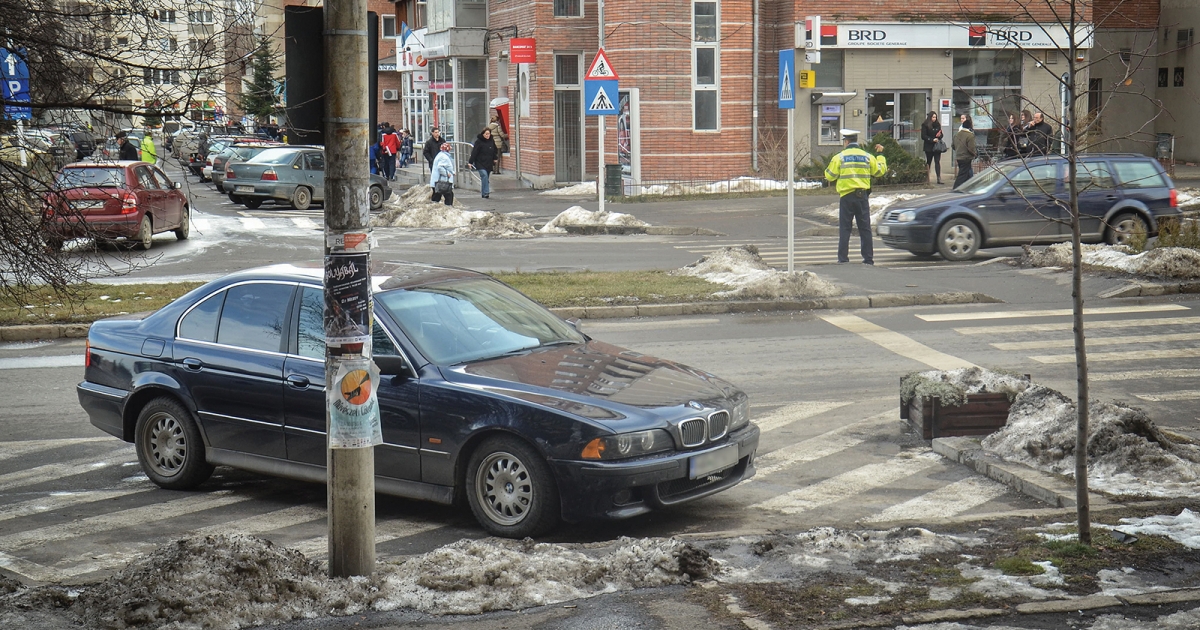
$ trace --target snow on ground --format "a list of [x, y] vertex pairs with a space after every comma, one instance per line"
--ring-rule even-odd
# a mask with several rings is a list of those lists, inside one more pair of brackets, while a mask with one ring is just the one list
[[841, 289], [808, 271], [789, 272], [776, 270], [765, 264], [753, 246], [723, 247], [703, 257], [697, 262], [669, 273], [680, 275], [688, 275], [702, 278], [711, 282], [732, 286], [732, 289], [715, 293], [715, 297], [748, 299], [757, 298], [798, 298], [829, 297], [841, 294]]
[[1177, 189], [1177, 203], [1180, 208], [1186, 208], [1194, 206], [1200, 206], [1200, 189], [1190, 187]]
[[551, 189], [540, 192], [539, 195], [560, 196], [564, 196], [597, 195], [596, 181], [588, 181], [564, 187]]
[[590, 211], [578, 206], [572, 206], [555, 217], [539, 230], [543, 233], [563, 233], [567, 231], [561, 226], [625, 226], [640, 227], [650, 225], [645, 222], [637, 219], [632, 215], [618, 212], [602, 211]]
[[[875, 227], [881, 220], [884, 212], [895, 203], [919, 198], [924, 196], [923, 194], [909, 193], [886, 193], [882, 194], [872, 194], [869, 198], [869, 204], [871, 212], [871, 225]], [[836, 222], [840, 218], [839, 203], [835, 203], [816, 209], [821, 213], [832, 219]]]
[[[676, 183], [643, 185], [635, 188], [635, 194], [671, 196], [675, 195], [728, 193], [739, 192], [754, 192], [768, 190], [787, 190], [788, 182], [769, 179], [743, 176], [737, 178], [713, 182], [692, 184], [684, 183]], [[795, 181], [793, 188], [797, 190], [822, 188], [823, 184], [819, 181]]]
[[[1089, 408], [1088, 473], [1089, 485], [1093, 490], [1118, 495], [1146, 497], [1191, 497], [1200, 492], [1200, 446], [1177, 442], [1157, 428], [1145, 412], [1118, 401], [1094, 401]], [[1075, 403], [1060, 392], [1046, 387], [1034, 385], [1017, 396], [1011, 407], [1006, 426], [982, 440], [982, 446], [1006, 459], [1058, 474], [1074, 476], [1077, 413]]]
[[1066, 597], [1066, 592], [1054, 587], [1064, 586], [1064, 581], [1057, 568], [1049, 561], [1032, 563], [1041, 567], [1045, 570], [1044, 574], [1028, 576], [1007, 575], [998, 569], [975, 566], [969, 562], [960, 563], [957, 567], [964, 578], [978, 580], [967, 587], [968, 591], [994, 598], [1004, 598], [1016, 596], [1036, 600]]
[[455, 228], [449, 236], [461, 238], [514, 238], [535, 236], [536, 231], [532, 226], [515, 218], [494, 212], [467, 210], [457, 199], [452, 206], [447, 206], [442, 202], [429, 201], [433, 190], [427, 185], [418, 185], [410, 188], [395, 201], [385, 202], [385, 210], [372, 218], [371, 225], [375, 227], [437, 228]]
[[[1075, 630], [1193, 630], [1200, 627], [1200, 607], [1190, 610], [1169, 614], [1150, 620], [1142, 620], [1138, 618], [1128, 618], [1122, 615], [1112, 614], [1098, 616], [1090, 624], [1086, 618], [1072, 619], [1069, 627]], [[1014, 626], [989, 624], [985, 621], [977, 621], [968, 625], [955, 622], [944, 622], [912, 626], [906, 625], [896, 626], [895, 630], [1022, 630]]]
[[[1171, 247], [1155, 248], [1135, 255], [1128, 247], [1099, 244], [1083, 244], [1081, 252], [1081, 260], [1086, 265], [1140, 275], [1182, 279], [1200, 278], [1200, 251], [1188, 248]], [[1072, 264], [1072, 245], [1068, 243], [1058, 243], [1039, 250], [1029, 250], [1022, 262], [1033, 266], [1070, 268]]]
[[481, 217], [471, 219], [469, 224], [451, 231], [448, 236], [459, 238], [527, 238], [536, 236], [537, 231], [532, 225], [508, 216], [493, 212], [487, 212]]
[[1157, 535], [1166, 537], [1192, 549], [1200, 549], [1200, 516], [1186, 508], [1177, 516], [1160, 515], [1143, 518], [1121, 518], [1120, 531], [1132, 534]]

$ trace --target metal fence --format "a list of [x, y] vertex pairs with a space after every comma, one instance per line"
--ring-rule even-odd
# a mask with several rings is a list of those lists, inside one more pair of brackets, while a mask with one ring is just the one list
[[[768, 191], [787, 191], [788, 182], [759, 177], [741, 176], [732, 178], [680, 178], [643, 180], [635, 183], [631, 178], [606, 178], [606, 196], [674, 196], [745, 193], [756, 193]], [[797, 178], [795, 185], [796, 190], [820, 188], [827, 184], [820, 178]]]

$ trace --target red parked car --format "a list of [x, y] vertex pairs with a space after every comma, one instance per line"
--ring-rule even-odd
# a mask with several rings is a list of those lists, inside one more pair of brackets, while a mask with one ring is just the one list
[[76, 163], [65, 166], [56, 176], [56, 190], [45, 197], [46, 242], [54, 250], [60, 249], [66, 240], [84, 237], [111, 239], [123, 238], [144, 250], [151, 248], [153, 234], [172, 230], [179, 240], [187, 240], [190, 229], [190, 212], [186, 196], [179, 190], [180, 184], [172, 181], [162, 170], [146, 162], [134, 161], [119, 161], [110, 163]]

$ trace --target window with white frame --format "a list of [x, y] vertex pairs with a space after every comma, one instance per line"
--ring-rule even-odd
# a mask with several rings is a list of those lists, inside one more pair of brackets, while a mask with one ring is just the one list
[[396, 25], [396, 19], [394, 15], [390, 16], [386, 15], [381, 17], [381, 37], [388, 38], [392, 38], [397, 36]]
[[693, 2], [693, 122], [693, 129], [697, 131], [716, 131], [719, 127], [719, 16], [717, 1], [698, 0]]
[[214, 13], [210, 10], [193, 10], [189, 12], [189, 23], [206, 24], [214, 23]]

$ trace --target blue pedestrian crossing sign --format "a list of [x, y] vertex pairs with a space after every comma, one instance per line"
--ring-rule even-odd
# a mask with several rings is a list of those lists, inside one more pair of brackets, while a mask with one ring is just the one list
[[0, 93], [3, 97], [5, 118], [12, 119], [31, 119], [31, 107], [27, 105], [31, 101], [29, 83], [30, 79], [28, 67], [24, 58], [24, 50], [16, 51], [5, 48], [0, 48]]
[[585, 89], [584, 100], [586, 107], [585, 114], [590, 116], [617, 115], [618, 80], [588, 80], [584, 82]]
[[779, 76], [778, 97], [779, 109], [794, 109], [796, 85], [795, 80], [795, 50], [790, 48], [779, 51]]

